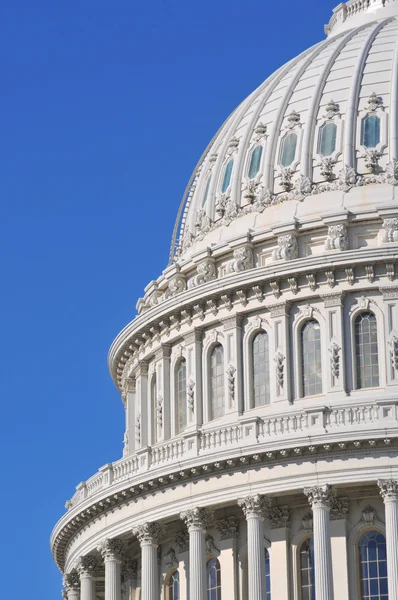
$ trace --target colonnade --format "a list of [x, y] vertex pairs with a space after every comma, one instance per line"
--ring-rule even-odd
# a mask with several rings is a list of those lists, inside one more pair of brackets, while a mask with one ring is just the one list
[[[330, 530], [330, 510], [337, 496], [330, 484], [303, 489], [312, 509], [313, 527], [315, 575], [315, 592], [316, 600], [334, 600], [333, 572]], [[272, 506], [271, 500], [260, 494], [237, 500], [247, 520], [248, 600], [266, 600], [264, 548], [264, 518], [276, 518], [280, 526], [284, 526], [284, 513], [282, 509]], [[206, 572], [206, 531], [213, 522], [213, 510], [197, 507], [182, 513], [180, 517], [187, 527], [189, 538], [189, 600], [206, 600], [207, 595]], [[160, 600], [157, 548], [165, 535], [165, 528], [157, 523], [146, 523], [132, 530], [141, 545], [141, 600]], [[380, 492], [385, 504], [385, 515], [389, 600], [398, 600], [398, 480], [384, 480], [378, 482]], [[69, 600], [95, 600], [95, 574], [97, 566], [97, 558], [93, 555], [87, 555], [80, 559], [75, 570], [64, 577], [64, 599]], [[122, 557], [125, 543], [118, 539], [110, 539], [104, 541], [98, 548], [105, 564], [105, 600], [122, 600]], [[236, 535], [237, 527], [225, 520], [219, 530], [228, 529], [235, 532], [230, 535]]]

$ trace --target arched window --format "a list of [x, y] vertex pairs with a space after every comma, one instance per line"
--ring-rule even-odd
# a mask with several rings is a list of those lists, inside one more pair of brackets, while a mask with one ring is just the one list
[[386, 550], [386, 541], [384, 535], [377, 531], [369, 531], [362, 535], [358, 543], [359, 569], [361, 589], [361, 600], [388, 600], [388, 586], [387, 573]]
[[337, 129], [337, 125], [334, 123], [328, 123], [323, 125], [320, 131], [320, 148], [319, 152], [322, 156], [327, 157], [332, 155], [336, 148]]
[[291, 166], [294, 161], [296, 153], [297, 141], [297, 134], [292, 132], [285, 136], [282, 143], [281, 158], [281, 163], [282, 167], [287, 167]]
[[205, 207], [208, 197], [211, 181], [211, 176], [209, 176], [207, 181], [203, 197], [202, 204], [202, 208]]
[[357, 389], [379, 387], [379, 371], [378, 352], [377, 329], [377, 324], [375, 315], [370, 312], [363, 312], [358, 315], [355, 321], [355, 336], [356, 358], [356, 377]]
[[215, 419], [223, 416], [225, 409], [224, 377], [224, 366], [223, 347], [219, 345], [212, 350], [210, 361], [210, 385], [211, 407], [211, 419]]
[[265, 405], [270, 403], [270, 375], [269, 352], [269, 343], [268, 334], [265, 332], [260, 332], [255, 337], [252, 343], [252, 367], [253, 371], [252, 378], [254, 407]]
[[271, 590], [270, 569], [270, 559], [268, 549], [265, 549], [265, 565], [266, 585], [266, 599], [264, 600], [271, 600]]
[[157, 394], [156, 375], [153, 375], [151, 382], [151, 386], [150, 390], [151, 394], [152, 416], [153, 438], [153, 444], [157, 444]]
[[250, 163], [248, 176], [250, 180], [251, 179], [255, 178], [259, 172], [260, 168], [262, 155], [263, 151], [263, 147], [260, 145], [256, 147], [255, 147], [251, 154], [251, 158]]
[[207, 566], [207, 600], [221, 600], [221, 579], [220, 564], [217, 558], [213, 558], [208, 561]]
[[167, 600], [180, 600], [180, 587], [179, 574], [178, 570], [175, 570], [170, 576], [168, 581], [167, 590]]
[[321, 357], [321, 344], [320, 327], [318, 321], [311, 320], [306, 322], [301, 331], [301, 346], [302, 368], [302, 387], [304, 396], [310, 396], [322, 393], [322, 380]]
[[315, 578], [314, 555], [313, 537], [305, 539], [300, 548], [299, 560], [300, 570], [300, 582], [301, 596], [300, 600], [315, 600]]
[[226, 192], [229, 186], [231, 181], [231, 177], [234, 163], [234, 161], [232, 158], [227, 164], [225, 168], [223, 181], [221, 190], [223, 194], [224, 193]]
[[187, 394], [186, 371], [186, 362], [183, 358], [179, 363], [176, 372], [176, 397], [177, 419], [177, 432], [180, 433], [186, 428], [187, 422]]
[[380, 142], [380, 118], [375, 115], [367, 115], [363, 121], [362, 132], [362, 145], [368, 148], [375, 148]]

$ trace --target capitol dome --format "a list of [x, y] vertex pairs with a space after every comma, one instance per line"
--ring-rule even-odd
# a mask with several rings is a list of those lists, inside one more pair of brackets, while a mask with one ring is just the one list
[[137, 316], [116, 336], [108, 356], [110, 373], [121, 394], [126, 417], [123, 458], [104, 467], [76, 488], [50, 538], [54, 559], [64, 575], [64, 597], [71, 600], [398, 600], [398, 164], [398, 0], [351, 0], [338, 6], [325, 30], [327, 38], [281, 68], [245, 100], [226, 121], [202, 155], [184, 194], [173, 235], [169, 264], [157, 279], [149, 283], [137, 305]]

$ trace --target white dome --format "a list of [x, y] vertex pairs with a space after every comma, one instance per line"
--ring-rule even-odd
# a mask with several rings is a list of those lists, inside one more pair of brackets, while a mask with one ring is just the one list
[[[308, 216], [309, 206], [299, 208], [299, 204], [308, 196], [341, 189], [370, 182], [369, 175], [391, 173], [398, 156], [398, 129], [397, 118], [398, 96], [398, 0], [353, 0], [337, 7], [326, 31], [329, 37], [280, 68], [244, 101], [226, 121], [207, 148], [190, 181], [177, 221], [172, 251], [181, 259], [213, 245], [234, 239], [250, 232], [255, 233], [280, 222], [281, 216], [278, 211], [266, 211], [268, 206], [292, 200], [298, 207], [289, 212], [299, 218], [303, 209]], [[364, 125], [371, 115], [369, 123], [375, 137], [365, 140]], [[322, 194], [313, 205], [317, 214], [328, 197]], [[234, 228], [228, 227], [235, 220]]]

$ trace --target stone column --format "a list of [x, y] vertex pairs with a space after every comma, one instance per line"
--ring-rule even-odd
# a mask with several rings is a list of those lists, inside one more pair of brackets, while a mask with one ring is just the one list
[[141, 588], [142, 600], [159, 600], [159, 588], [158, 565], [157, 550], [159, 543], [165, 532], [164, 527], [156, 523], [150, 523], [148, 522], [133, 529], [133, 534], [138, 537], [141, 548]]
[[65, 589], [63, 591], [63, 596], [67, 600], [80, 600], [80, 581], [78, 573], [75, 571], [64, 575], [63, 580], [63, 584]]
[[270, 573], [271, 593], [279, 600], [289, 600], [289, 575], [290, 571], [289, 554], [289, 539], [290, 511], [288, 506], [282, 506], [280, 507], [272, 507], [266, 510], [266, 516], [271, 528], [270, 534], [270, 538], [272, 550], [272, 558], [270, 562]]
[[80, 576], [81, 600], [96, 600], [96, 587], [95, 574], [98, 568], [98, 559], [94, 556], [89, 555], [87, 556], [81, 557], [77, 566], [77, 570]]
[[188, 598], [189, 567], [189, 536], [188, 532], [184, 530], [176, 535], [174, 541], [177, 548], [179, 561], [180, 587], [180, 600], [187, 600]]
[[235, 517], [229, 517], [216, 522], [216, 527], [220, 534], [220, 542], [219, 546], [220, 550], [219, 560], [221, 569], [221, 583], [223, 595], [229, 600], [236, 600], [238, 597], [238, 575], [237, 552], [237, 546], [239, 530], [239, 520]]
[[329, 523], [330, 519], [330, 502], [333, 495], [332, 489], [330, 485], [323, 485], [305, 489], [304, 492], [308, 499], [313, 511], [314, 551], [315, 575], [315, 593], [317, 600], [333, 600], [333, 581], [332, 566], [331, 547]]
[[242, 509], [245, 515], [247, 522], [248, 567], [248, 600], [264, 600], [266, 596], [265, 565], [264, 538], [264, 516], [265, 510], [268, 506], [267, 499], [259, 495], [257, 495], [238, 500], [238, 504]]
[[118, 539], [107, 539], [98, 548], [104, 560], [105, 568], [105, 600], [121, 600], [121, 565], [124, 546], [122, 541]]
[[186, 523], [189, 534], [189, 578], [190, 600], [205, 600], [207, 591], [206, 576], [206, 550], [205, 537], [206, 529], [209, 525], [213, 516], [212, 512], [205, 508], [195, 508], [180, 514], [180, 518]]
[[335, 497], [331, 499], [330, 520], [330, 531], [333, 575], [333, 588], [335, 597], [341, 600], [349, 600], [349, 577], [348, 562], [347, 539], [347, 526], [346, 521], [349, 510], [349, 499], [344, 497], [339, 498]]
[[385, 505], [386, 540], [387, 554], [388, 595], [389, 600], [398, 600], [398, 480], [387, 480], [377, 482]]

